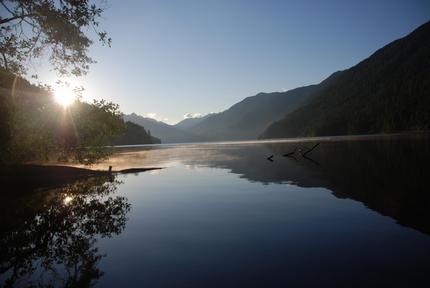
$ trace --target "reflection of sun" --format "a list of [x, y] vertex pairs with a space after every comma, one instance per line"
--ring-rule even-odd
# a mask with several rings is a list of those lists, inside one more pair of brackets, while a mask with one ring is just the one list
[[59, 86], [54, 89], [54, 94], [55, 100], [56, 102], [64, 107], [67, 107], [74, 102], [75, 98], [74, 92], [68, 87], [63, 86]]

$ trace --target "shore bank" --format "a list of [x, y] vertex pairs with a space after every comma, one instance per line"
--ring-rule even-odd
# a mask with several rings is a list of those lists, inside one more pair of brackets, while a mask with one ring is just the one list
[[90, 177], [109, 176], [118, 174], [135, 173], [143, 172], [152, 170], [163, 169], [158, 167], [148, 168], [133, 168], [109, 172], [108, 170], [96, 170], [59, 165], [39, 165], [29, 164], [27, 165], [16, 165], [0, 167], [0, 183], [3, 191], [9, 191], [11, 192], [19, 190], [23, 191], [24, 190], [40, 188], [50, 188], [57, 187], [74, 182], [78, 180], [85, 179]]

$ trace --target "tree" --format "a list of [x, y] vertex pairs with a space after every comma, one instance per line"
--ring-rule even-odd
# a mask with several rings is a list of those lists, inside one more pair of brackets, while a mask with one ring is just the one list
[[47, 55], [50, 63], [60, 75], [69, 75], [80, 76], [86, 74], [90, 64], [95, 61], [87, 55], [88, 49], [93, 42], [87, 34], [90, 28], [102, 44], [110, 46], [111, 40], [105, 31], [98, 30], [99, 20], [104, 10], [99, 4], [95, 4], [87, 0], [0, 0], [0, 6], [5, 16], [0, 15], [0, 65], [6, 70], [15, 74], [22, 75], [27, 71], [28, 62], [32, 59]]
[[55, 102], [51, 91], [47, 88], [33, 85], [21, 77], [17, 77], [0, 69], [0, 146], [2, 153], [0, 153], [0, 164], [11, 164], [24, 163], [28, 161], [60, 160], [62, 161], [75, 160], [81, 163], [90, 164], [108, 156], [112, 150], [107, 147], [115, 136], [125, 132], [125, 126], [118, 105], [103, 100], [90, 103], [83, 102], [78, 98], [71, 106], [65, 108]]
[[88, 49], [93, 42], [91, 38], [97, 38], [102, 44], [110, 46], [111, 40], [105, 31], [99, 30], [99, 20], [104, 10], [101, 6], [102, 0], [98, 2], [86, 0], [0, 0], [0, 123], [0, 144], [3, 153], [0, 157], [0, 163], [12, 163], [46, 159], [54, 155], [63, 160], [75, 159], [83, 163], [89, 164], [108, 155], [108, 151], [105, 147], [113, 136], [122, 132], [125, 128], [118, 105], [103, 100], [90, 104], [77, 100], [66, 112], [53, 101], [52, 92], [49, 87], [36, 87], [21, 77], [26, 73], [32, 59], [47, 58], [55, 71], [61, 76], [81, 76], [86, 74], [93, 59], [88, 56]]
[[[24, 194], [14, 193], [8, 197], [2, 196], [0, 203], [0, 218], [5, 221], [0, 221], [0, 278], [0, 287], [92, 287], [103, 274], [102, 270], [97, 266], [104, 255], [97, 249], [97, 241], [101, 238], [108, 238], [121, 234], [125, 227], [131, 206], [126, 197], [115, 195], [118, 186], [122, 183], [113, 175], [80, 180], [62, 187], [47, 190], [43, 189]], [[32, 205], [26, 205], [27, 201], [31, 201]]]
[[54, 140], [55, 145], [61, 155], [66, 160], [73, 159], [84, 164], [92, 164], [110, 155], [112, 151], [106, 147], [116, 136], [125, 132], [126, 126], [122, 118], [122, 114], [119, 110], [119, 105], [103, 100], [99, 101], [95, 100], [90, 104], [78, 100], [69, 108], [68, 113], [64, 116], [64, 126], [60, 125], [55, 136], [60, 140]]

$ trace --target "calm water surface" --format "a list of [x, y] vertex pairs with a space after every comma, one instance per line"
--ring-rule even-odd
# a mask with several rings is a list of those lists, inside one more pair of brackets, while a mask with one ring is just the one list
[[[381, 137], [350, 141], [340, 140], [324, 141], [305, 157], [301, 155], [317, 142], [233, 143], [129, 148], [99, 167], [111, 165], [118, 169], [129, 167], [165, 167], [161, 170], [82, 181], [56, 189], [35, 191], [17, 196], [4, 196], [1, 203], [0, 266], [0, 284], [22, 287], [31, 285], [121, 287], [430, 287], [430, 209], [429, 178], [430, 142], [427, 136]], [[291, 158], [282, 156], [294, 151]], [[273, 162], [266, 159], [273, 154]]]

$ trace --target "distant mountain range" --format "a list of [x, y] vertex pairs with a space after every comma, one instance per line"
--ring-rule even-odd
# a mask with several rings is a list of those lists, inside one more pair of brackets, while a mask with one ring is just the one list
[[150, 118], [144, 117], [134, 113], [127, 115], [123, 115], [124, 121], [129, 121], [144, 127], [154, 136], [160, 139], [162, 143], [174, 143], [197, 142], [204, 141], [206, 140], [203, 136], [195, 135], [192, 133], [181, 129], [172, 125]]
[[282, 118], [287, 113], [297, 108], [305, 102], [315, 90], [316, 86], [311, 84], [311, 86], [303, 87], [286, 92], [260, 93], [252, 97], [248, 97], [224, 111], [213, 115], [195, 125], [188, 128], [188, 131], [198, 135], [203, 135], [211, 140], [219, 141], [226, 140], [241, 140], [256, 139], [263, 130], [271, 123]]
[[173, 126], [177, 128], [182, 130], [186, 130], [191, 128], [199, 124], [205, 120], [209, 117], [210, 117], [217, 113], [211, 113], [200, 117], [188, 118], [185, 119], [181, 121], [174, 125]]
[[209, 114], [202, 117], [185, 119], [173, 126], [163, 122], [141, 116], [134, 113], [128, 115], [124, 115], [124, 120], [132, 122], [142, 126], [150, 130], [152, 134], [160, 138], [163, 143], [193, 142], [208, 141], [239, 140], [247, 140], [256, 139], [266, 127], [275, 121], [282, 119], [285, 113], [293, 110], [303, 104], [314, 91], [318, 88], [317, 84], [284, 92], [262, 93], [247, 98], [228, 109], [222, 112]]
[[430, 129], [430, 22], [427, 22], [405, 37], [395, 41], [376, 51], [373, 55], [347, 70], [337, 72], [318, 84], [298, 88], [285, 92], [262, 93], [246, 98], [223, 112], [210, 114], [203, 117], [186, 119], [175, 125], [171, 125], [134, 114], [126, 115], [124, 119], [143, 126], [148, 129], [165, 143], [174, 142], [216, 141], [233, 140], [246, 140], [308, 136], [363, 134]]

